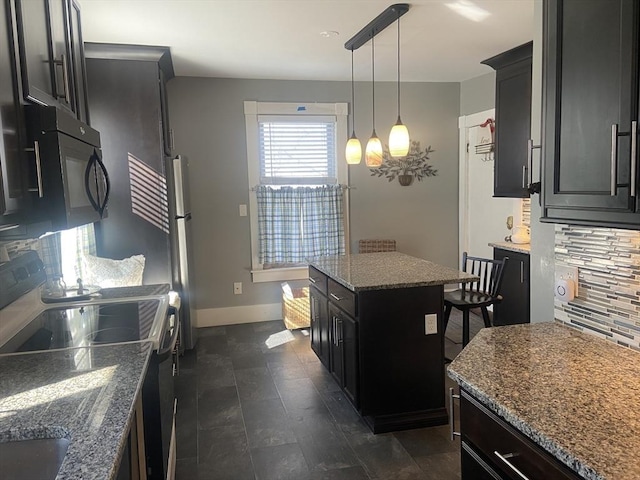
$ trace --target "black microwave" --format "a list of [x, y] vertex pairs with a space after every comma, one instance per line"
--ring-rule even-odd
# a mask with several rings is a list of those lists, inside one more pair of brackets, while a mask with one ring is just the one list
[[107, 207], [110, 191], [110, 182], [107, 170], [102, 160], [102, 156], [99, 132], [62, 110], [55, 107], [33, 105], [25, 107], [29, 143], [28, 151], [32, 156], [30, 175], [33, 195], [37, 196], [36, 201], [51, 224], [51, 230], [58, 231], [98, 221], [107, 216]]

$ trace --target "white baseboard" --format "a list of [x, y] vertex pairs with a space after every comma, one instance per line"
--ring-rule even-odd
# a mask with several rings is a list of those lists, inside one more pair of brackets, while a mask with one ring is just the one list
[[200, 309], [196, 312], [197, 317], [196, 326], [199, 328], [217, 326], [278, 320], [282, 319], [282, 303], [276, 303], [274, 304], [266, 304], [231, 307]]

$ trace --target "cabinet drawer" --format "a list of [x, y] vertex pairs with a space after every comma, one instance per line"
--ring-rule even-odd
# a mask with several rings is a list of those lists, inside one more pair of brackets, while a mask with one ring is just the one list
[[[461, 391], [460, 421], [463, 440], [475, 447], [493, 468], [502, 473], [505, 478], [520, 480], [527, 478], [531, 480], [556, 479], [560, 480], [579, 479], [577, 475], [488, 410], [464, 391]], [[516, 469], [524, 476], [517, 474]]]
[[334, 304], [353, 317], [356, 317], [356, 297], [355, 293], [331, 279], [328, 279], [328, 293], [329, 301]]
[[315, 268], [310, 266], [309, 269], [309, 280], [310, 284], [326, 295], [327, 293], [327, 276]]

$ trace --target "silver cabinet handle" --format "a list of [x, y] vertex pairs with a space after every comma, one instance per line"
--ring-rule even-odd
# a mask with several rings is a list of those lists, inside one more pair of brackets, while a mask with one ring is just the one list
[[498, 451], [494, 451], [494, 454], [514, 472], [523, 480], [528, 480], [530, 479], [526, 476], [507, 459], [515, 457], [518, 455], [511, 453], [502, 455]]
[[341, 301], [343, 298], [344, 297], [340, 297], [332, 293], [330, 293], [330, 296], [337, 301]]
[[455, 419], [454, 410], [454, 399], [459, 399], [461, 395], [454, 394], [454, 388], [450, 386], [449, 391], [449, 414], [450, 434], [450, 438], [452, 442], [455, 436], [461, 436], [460, 432], [454, 431], [454, 417]]
[[618, 153], [618, 144], [617, 140], [618, 134], [618, 124], [612, 124], [611, 131], [611, 175], [610, 192], [610, 196], [617, 196], [617, 175]]
[[0, 232], [11, 230], [19, 227], [21, 225], [17, 224], [7, 224], [9, 225], [4, 225], [0, 226]]
[[66, 102], [70, 104], [71, 103], [70, 96], [69, 80], [68, 71], [68, 67], [67, 56], [64, 54], [62, 54], [61, 57], [62, 58], [63, 72], [64, 94]]
[[528, 166], [524, 165], [522, 167], [522, 188], [527, 188], [526, 182], [527, 180], [527, 167]]
[[316, 281], [313, 277], [309, 277], [309, 280], [310, 282], [315, 284], [316, 282]]
[[342, 320], [338, 318], [337, 317], [336, 327], [338, 335], [338, 339], [337, 346], [339, 346], [343, 343], [342, 332]]
[[524, 283], [524, 264], [521, 260], [520, 265], [520, 283]]
[[630, 196], [635, 199], [636, 193], [637, 157], [637, 121], [631, 121], [631, 153], [630, 184]]
[[37, 178], [38, 188], [38, 192], [39, 198], [43, 198], [43, 184], [42, 175], [41, 160], [39, 148], [39, 142], [34, 140], [34, 147], [36, 167]]
[[69, 79], [67, 69], [68, 68], [67, 57], [65, 54], [61, 54], [61, 60], [55, 60], [54, 64], [62, 67], [63, 79], [63, 86], [64, 90], [62, 96], [56, 92], [57, 98], [64, 98], [67, 103], [70, 104], [69, 85]]
[[[533, 184], [533, 149], [541, 149], [542, 145], [541, 144], [535, 145], [534, 144], [532, 139], [527, 139], [527, 169], [528, 173], [527, 182], [527, 187], [530, 193], [538, 193], [537, 191], [533, 192], [530, 188]], [[540, 178], [542, 178], [542, 174], [540, 174]]]

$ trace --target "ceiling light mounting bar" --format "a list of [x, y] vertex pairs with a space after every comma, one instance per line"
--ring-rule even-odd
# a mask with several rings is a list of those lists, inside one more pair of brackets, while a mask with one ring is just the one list
[[409, 10], [410, 5], [405, 3], [395, 4], [390, 6], [345, 43], [345, 48], [352, 51], [357, 49], [366, 43], [376, 35], [397, 20]]

